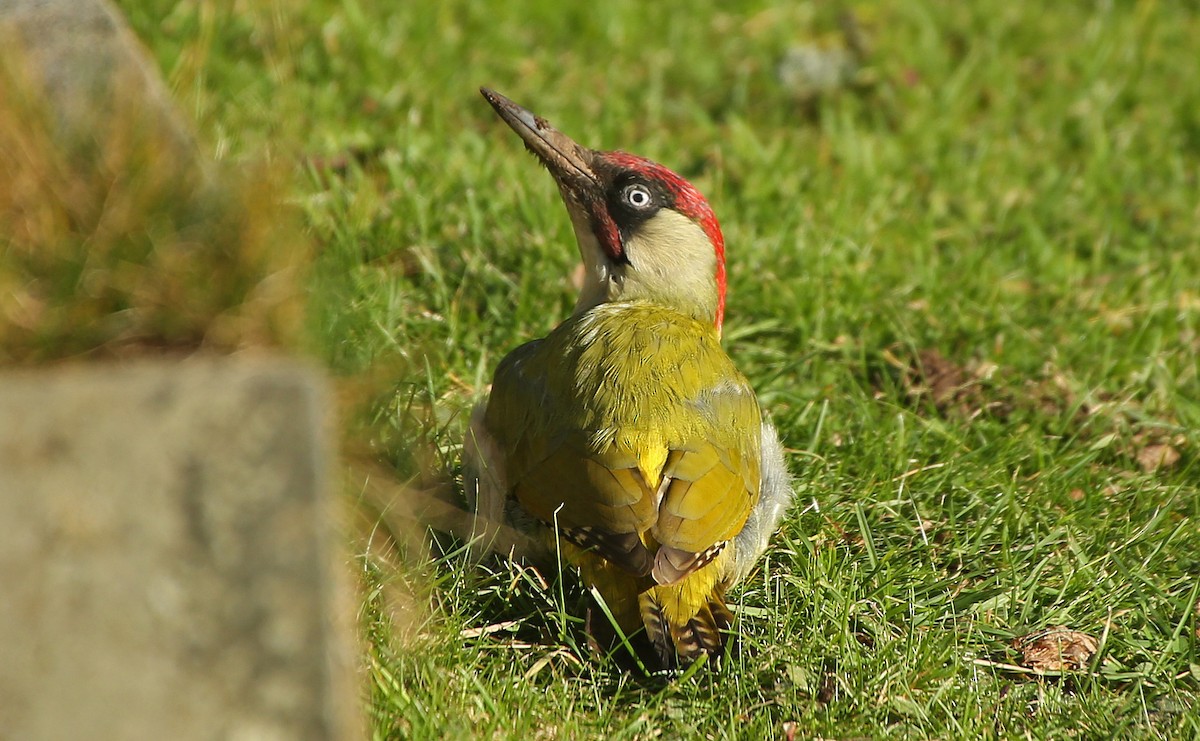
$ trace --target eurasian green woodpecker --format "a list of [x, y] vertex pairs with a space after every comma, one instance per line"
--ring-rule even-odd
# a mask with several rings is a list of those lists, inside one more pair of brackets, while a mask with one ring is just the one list
[[489, 398], [475, 408], [464, 447], [465, 481], [482, 534], [505, 524], [521, 529], [538, 528], [580, 571], [585, 583], [599, 593], [621, 630], [629, 636], [642, 627], [663, 667], [721, 654], [732, 616], [725, 602], [725, 591], [750, 571], [792, 500], [792, 486], [776, 431], [762, 417], [754, 391], [720, 346], [726, 287], [723, 237], [710, 205], [691, 184], [663, 166], [629, 153], [597, 151], [582, 147], [538, 117], [495, 92], [483, 88], [484, 97], [553, 175], [571, 219], [584, 267], [583, 287], [573, 313], [545, 337], [519, 346], [498, 364]]

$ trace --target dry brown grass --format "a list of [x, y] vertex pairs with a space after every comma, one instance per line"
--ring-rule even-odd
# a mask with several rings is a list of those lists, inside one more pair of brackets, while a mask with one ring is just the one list
[[0, 66], [0, 189], [0, 364], [35, 364], [71, 358], [96, 358], [204, 350], [221, 354], [250, 348], [283, 348], [298, 345], [303, 309], [302, 279], [311, 251], [281, 204], [279, 178], [263, 165], [235, 173], [203, 161], [162, 100], [146, 94], [140, 79], [117, 78], [97, 88], [93, 106], [63, 108], [61, 96], [52, 104], [35, 65], [14, 57], [11, 48]]

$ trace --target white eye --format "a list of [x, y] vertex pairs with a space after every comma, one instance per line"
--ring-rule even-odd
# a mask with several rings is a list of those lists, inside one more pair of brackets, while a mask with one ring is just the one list
[[624, 191], [624, 200], [631, 206], [638, 209], [643, 209], [649, 207], [652, 202], [652, 197], [650, 193], [644, 186], [638, 185], [630, 185]]

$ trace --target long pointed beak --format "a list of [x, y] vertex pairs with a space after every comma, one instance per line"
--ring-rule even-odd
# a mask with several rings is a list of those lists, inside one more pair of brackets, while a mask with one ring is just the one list
[[563, 189], [581, 201], [587, 200], [586, 195], [599, 189], [599, 180], [591, 165], [594, 155], [593, 151], [579, 145], [570, 138], [552, 127], [548, 122], [493, 90], [481, 87], [480, 92], [500, 116], [523, 140], [527, 148], [538, 157]]

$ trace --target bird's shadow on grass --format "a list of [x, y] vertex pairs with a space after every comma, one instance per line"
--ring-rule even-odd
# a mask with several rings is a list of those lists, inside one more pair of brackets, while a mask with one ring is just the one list
[[463, 641], [482, 641], [492, 646], [508, 646], [519, 657], [514, 667], [530, 679], [545, 663], [540, 658], [551, 655], [563, 658], [560, 663], [571, 675], [629, 690], [630, 684], [645, 692], [659, 692], [704, 667], [704, 661], [682, 668], [660, 668], [656, 663], [652, 646], [641, 629], [631, 635], [623, 635], [600, 598], [584, 586], [574, 568], [562, 562], [516, 558], [506, 554], [473, 555], [469, 544], [445, 533], [433, 533], [431, 548], [442, 578], [453, 581], [461, 613], [471, 615], [473, 625], [462, 630]]

